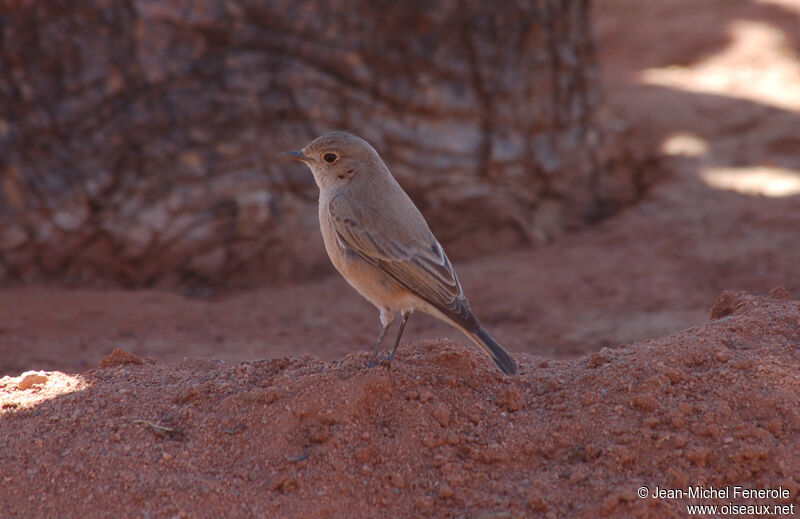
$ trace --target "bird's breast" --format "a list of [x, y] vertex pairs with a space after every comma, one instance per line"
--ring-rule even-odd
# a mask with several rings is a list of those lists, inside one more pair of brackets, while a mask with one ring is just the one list
[[388, 308], [394, 310], [410, 309], [416, 307], [413, 303], [416, 299], [405, 289], [378, 267], [364, 260], [348, 247], [340, 242], [337, 236], [330, 212], [321, 203], [319, 217], [321, 230], [325, 248], [332, 263], [337, 270], [361, 295], [380, 308]]

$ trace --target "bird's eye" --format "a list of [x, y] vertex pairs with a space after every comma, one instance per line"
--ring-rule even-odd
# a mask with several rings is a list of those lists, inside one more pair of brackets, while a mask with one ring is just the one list
[[328, 163], [332, 163], [336, 161], [338, 157], [335, 153], [325, 153], [323, 157], [324, 161]]

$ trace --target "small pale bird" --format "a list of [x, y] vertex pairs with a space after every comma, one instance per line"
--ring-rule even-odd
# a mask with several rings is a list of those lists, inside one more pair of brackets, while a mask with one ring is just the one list
[[388, 358], [393, 359], [409, 316], [415, 309], [432, 315], [459, 329], [490, 356], [500, 370], [510, 376], [518, 373], [513, 359], [481, 325], [473, 313], [454, 270], [441, 245], [434, 236], [419, 210], [394, 178], [374, 148], [366, 141], [352, 134], [336, 131], [321, 135], [301, 150], [280, 154], [303, 162], [310, 168], [319, 189], [319, 220], [325, 248], [335, 268], [359, 293], [379, 309], [382, 326], [370, 364], [375, 364], [385, 334], [398, 313], [402, 319], [397, 336]]

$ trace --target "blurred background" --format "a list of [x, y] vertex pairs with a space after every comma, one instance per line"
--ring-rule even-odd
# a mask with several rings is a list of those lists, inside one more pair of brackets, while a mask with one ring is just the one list
[[372, 141], [432, 222], [454, 256], [468, 258], [493, 250], [535, 243], [609, 214], [641, 193], [631, 168], [621, 172], [610, 163], [619, 153], [603, 139], [614, 135], [597, 119], [600, 90], [588, 2], [519, 2], [496, 8], [479, 1], [424, 2], [149, 0], [130, 2], [13, 2], [4, 12], [2, 96], [8, 111], [3, 117], [2, 277], [10, 281], [52, 280], [83, 285], [180, 288], [237, 287], [321, 277], [331, 272], [318, 239], [297, 241], [296, 234], [316, 234], [315, 187], [309, 175], [275, 158], [279, 152], [299, 148], [325, 131], [344, 128]]
[[[511, 351], [562, 358], [665, 334], [702, 322], [721, 290], [764, 292], [780, 284], [797, 298], [800, 275], [800, 0], [520, 1], [493, 6], [480, 1], [163, 1], [0, 1], [0, 369], [3, 374], [33, 369], [87, 370], [115, 346], [162, 362], [195, 355], [237, 360], [309, 353], [329, 358], [370, 348], [378, 329], [377, 312], [335, 275], [322, 247], [316, 216], [316, 188], [306, 168], [275, 158], [334, 128], [358, 133], [373, 144], [428, 219], [453, 260], [477, 315]], [[412, 318], [405, 339], [446, 336], [461, 340], [458, 333], [424, 316]]]

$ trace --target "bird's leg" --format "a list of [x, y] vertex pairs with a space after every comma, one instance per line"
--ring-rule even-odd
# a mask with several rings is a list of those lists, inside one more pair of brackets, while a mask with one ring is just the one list
[[401, 313], [402, 320], [398, 332], [394, 345], [389, 354], [388, 359], [391, 362], [394, 358], [395, 353], [399, 345], [400, 340], [404, 330], [408, 318], [412, 311], [410, 310], [403, 310]]
[[375, 365], [380, 347], [383, 339], [389, 326], [388, 324], [383, 326], [375, 346], [373, 355], [368, 365], [369, 368], [371, 368]]
[[381, 307], [380, 314], [380, 320], [383, 326], [376, 343], [373, 355], [368, 365], [370, 368], [375, 365], [380, 347], [389, 326], [394, 321], [394, 314], [389, 310]]

